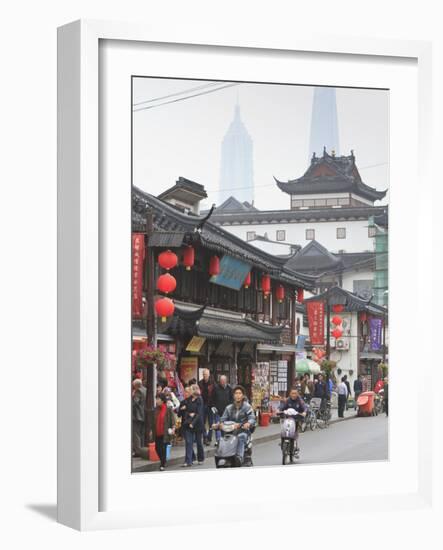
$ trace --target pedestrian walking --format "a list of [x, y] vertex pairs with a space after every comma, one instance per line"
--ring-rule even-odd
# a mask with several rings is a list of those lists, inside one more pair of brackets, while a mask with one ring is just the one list
[[344, 410], [345, 408], [348, 395], [348, 390], [344, 376], [343, 378], [342, 376], [341, 381], [338, 385], [337, 389], [338, 395], [338, 417], [343, 419], [344, 415]]
[[310, 379], [309, 373], [305, 373], [303, 377], [303, 379], [301, 383], [301, 396], [305, 403], [309, 403], [314, 394], [314, 384]]
[[197, 447], [197, 453], [198, 465], [203, 464], [204, 460], [204, 452], [202, 439], [204, 428], [204, 404], [200, 392], [199, 386], [195, 384], [191, 388], [191, 396], [185, 400], [185, 408], [183, 411], [184, 421], [182, 425], [185, 439], [185, 460], [184, 467], [189, 467], [193, 465], [194, 441]]
[[141, 449], [144, 445], [145, 418], [146, 389], [143, 385], [142, 380], [136, 378], [132, 384], [132, 456], [141, 456]]
[[348, 391], [347, 396], [346, 404], [345, 409], [348, 410], [348, 402], [349, 398], [352, 394], [351, 391], [351, 387], [346, 375], [344, 375], [343, 378], [346, 385]]
[[389, 384], [388, 377], [384, 377], [384, 384], [383, 388], [384, 392], [383, 397], [383, 401], [384, 409], [386, 416], [388, 416], [388, 412], [389, 392]]
[[204, 406], [204, 416], [203, 420], [204, 430], [203, 437], [205, 445], [210, 445], [212, 438], [212, 429], [211, 427], [213, 423], [212, 414], [210, 406], [211, 399], [212, 393], [214, 386], [210, 376], [210, 372], [207, 368], [203, 370], [203, 377], [198, 383], [200, 390]]
[[363, 376], [360, 374], [354, 382], [353, 386], [354, 394], [354, 410], [358, 409], [357, 408], [357, 400], [360, 394], [362, 393], [363, 389]]
[[[213, 424], [218, 424], [223, 413], [228, 405], [232, 403], [233, 398], [233, 394], [231, 386], [227, 382], [227, 378], [225, 375], [221, 375], [218, 384], [215, 384], [211, 395], [211, 404], [210, 402], [211, 409], [214, 408], [217, 410], [217, 414], [213, 414]], [[216, 441], [218, 445], [221, 435], [220, 429], [215, 431]]]
[[156, 404], [153, 427], [152, 434], [151, 434], [154, 439], [156, 452], [160, 460], [160, 471], [165, 470], [167, 457], [167, 446], [171, 443], [175, 430], [175, 416], [171, 408], [167, 406], [167, 401], [166, 397], [162, 392], [156, 395]]

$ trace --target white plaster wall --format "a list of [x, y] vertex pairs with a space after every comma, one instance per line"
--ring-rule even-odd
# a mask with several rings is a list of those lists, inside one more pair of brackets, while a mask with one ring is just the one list
[[[315, 222], [263, 224], [222, 225], [222, 227], [226, 230], [245, 240], [247, 231], [255, 231], [257, 235], [263, 235], [267, 233], [269, 238], [275, 240], [277, 230], [286, 230], [286, 242], [292, 244], [298, 244], [303, 247], [309, 243], [305, 233], [306, 229], [315, 229], [315, 239], [332, 252], [337, 252], [341, 250], [348, 252], [374, 251], [374, 239], [368, 236], [368, 220], [357, 220], [355, 221]], [[346, 228], [346, 239], [336, 239], [337, 228]]]
[[353, 292], [353, 281], [362, 280], [374, 280], [374, 271], [370, 270], [364, 270], [360, 271], [354, 270], [356, 271], [350, 271], [343, 274], [342, 284], [342, 288], [348, 291]]

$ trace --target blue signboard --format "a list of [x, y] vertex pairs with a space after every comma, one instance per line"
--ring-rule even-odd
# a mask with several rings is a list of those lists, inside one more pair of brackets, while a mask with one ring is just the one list
[[296, 346], [296, 350], [303, 350], [305, 345], [305, 342], [307, 337], [304, 335], [298, 335], [297, 340]]
[[251, 266], [243, 261], [224, 255], [220, 262], [220, 271], [219, 275], [215, 275], [210, 278], [210, 282], [235, 290], [240, 290], [248, 273], [250, 272]]

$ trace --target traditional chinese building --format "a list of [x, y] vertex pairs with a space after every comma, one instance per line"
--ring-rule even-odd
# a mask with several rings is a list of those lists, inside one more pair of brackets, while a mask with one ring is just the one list
[[277, 188], [289, 196], [289, 210], [260, 210], [248, 208], [242, 201], [236, 210], [234, 200], [226, 200], [215, 212], [211, 220], [246, 241], [252, 241], [258, 236], [267, 235], [269, 240], [288, 245], [288, 254], [293, 243], [304, 245], [315, 239], [328, 250], [335, 253], [344, 252], [349, 253], [373, 251], [375, 230], [368, 222], [371, 217], [387, 214], [387, 206], [378, 206], [374, 203], [383, 200], [387, 191], [379, 191], [365, 184], [359, 173], [354, 152], [347, 156], [336, 156], [332, 150], [328, 153], [325, 148], [322, 156], [313, 155], [309, 167], [301, 177], [293, 180], [283, 181], [275, 180]]
[[[315, 276], [299, 273], [286, 264], [286, 259], [277, 257], [259, 249], [215, 224], [209, 216], [197, 216], [186, 202], [182, 194], [184, 185], [189, 190], [188, 180], [180, 178], [175, 186], [158, 197], [133, 188], [133, 234], [145, 233], [148, 214], [152, 215], [153, 232], [147, 239], [147, 246], [154, 252], [152, 264], [146, 270], [153, 269], [156, 281], [161, 271], [157, 260], [160, 253], [169, 250], [178, 257], [178, 264], [168, 272], [176, 279], [176, 287], [170, 294], [175, 306], [174, 313], [165, 319], [157, 318], [156, 330], [158, 345], [172, 345], [177, 361], [177, 368], [184, 382], [200, 376], [202, 368], [207, 367], [215, 377], [223, 373], [227, 375], [231, 383], [243, 383], [253, 398], [254, 366], [264, 363], [279, 363], [280, 378], [271, 389], [284, 392], [295, 374], [296, 328], [296, 295], [301, 290], [309, 290], [315, 288]], [[133, 320], [133, 336], [146, 334], [145, 316]], [[184, 261], [188, 254], [192, 247], [192, 261]], [[178, 192], [181, 197], [180, 204], [174, 202]], [[285, 380], [281, 380], [282, 367], [285, 366]], [[197, 188], [192, 186], [192, 196]]]

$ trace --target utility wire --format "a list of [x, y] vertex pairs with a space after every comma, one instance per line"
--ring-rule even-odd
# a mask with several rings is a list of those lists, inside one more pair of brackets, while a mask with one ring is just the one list
[[169, 104], [177, 102], [196, 97], [219, 91], [226, 88], [239, 85], [239, 83], [232, 83], [225, 85], [218, 88], [209, 90], [194, 94], [181, 98], [175, 99], [161, 103], [157, 105], [149, 105], [145, 107], [141, 107], [137, 109], [133, 109], [133, 112], [137, 112], [158, 107]]
[[191, 92], [199, 90], [210, 87], [213, 87], [220, 84], [219, 82], [213, 82], [209, 83], [184, 90], [155, 98], [138, 102], [137, 103], [133, 103], [133, 107], [139, 106], [143, 104], [156, 102], [165, 99], [182, 95]]

